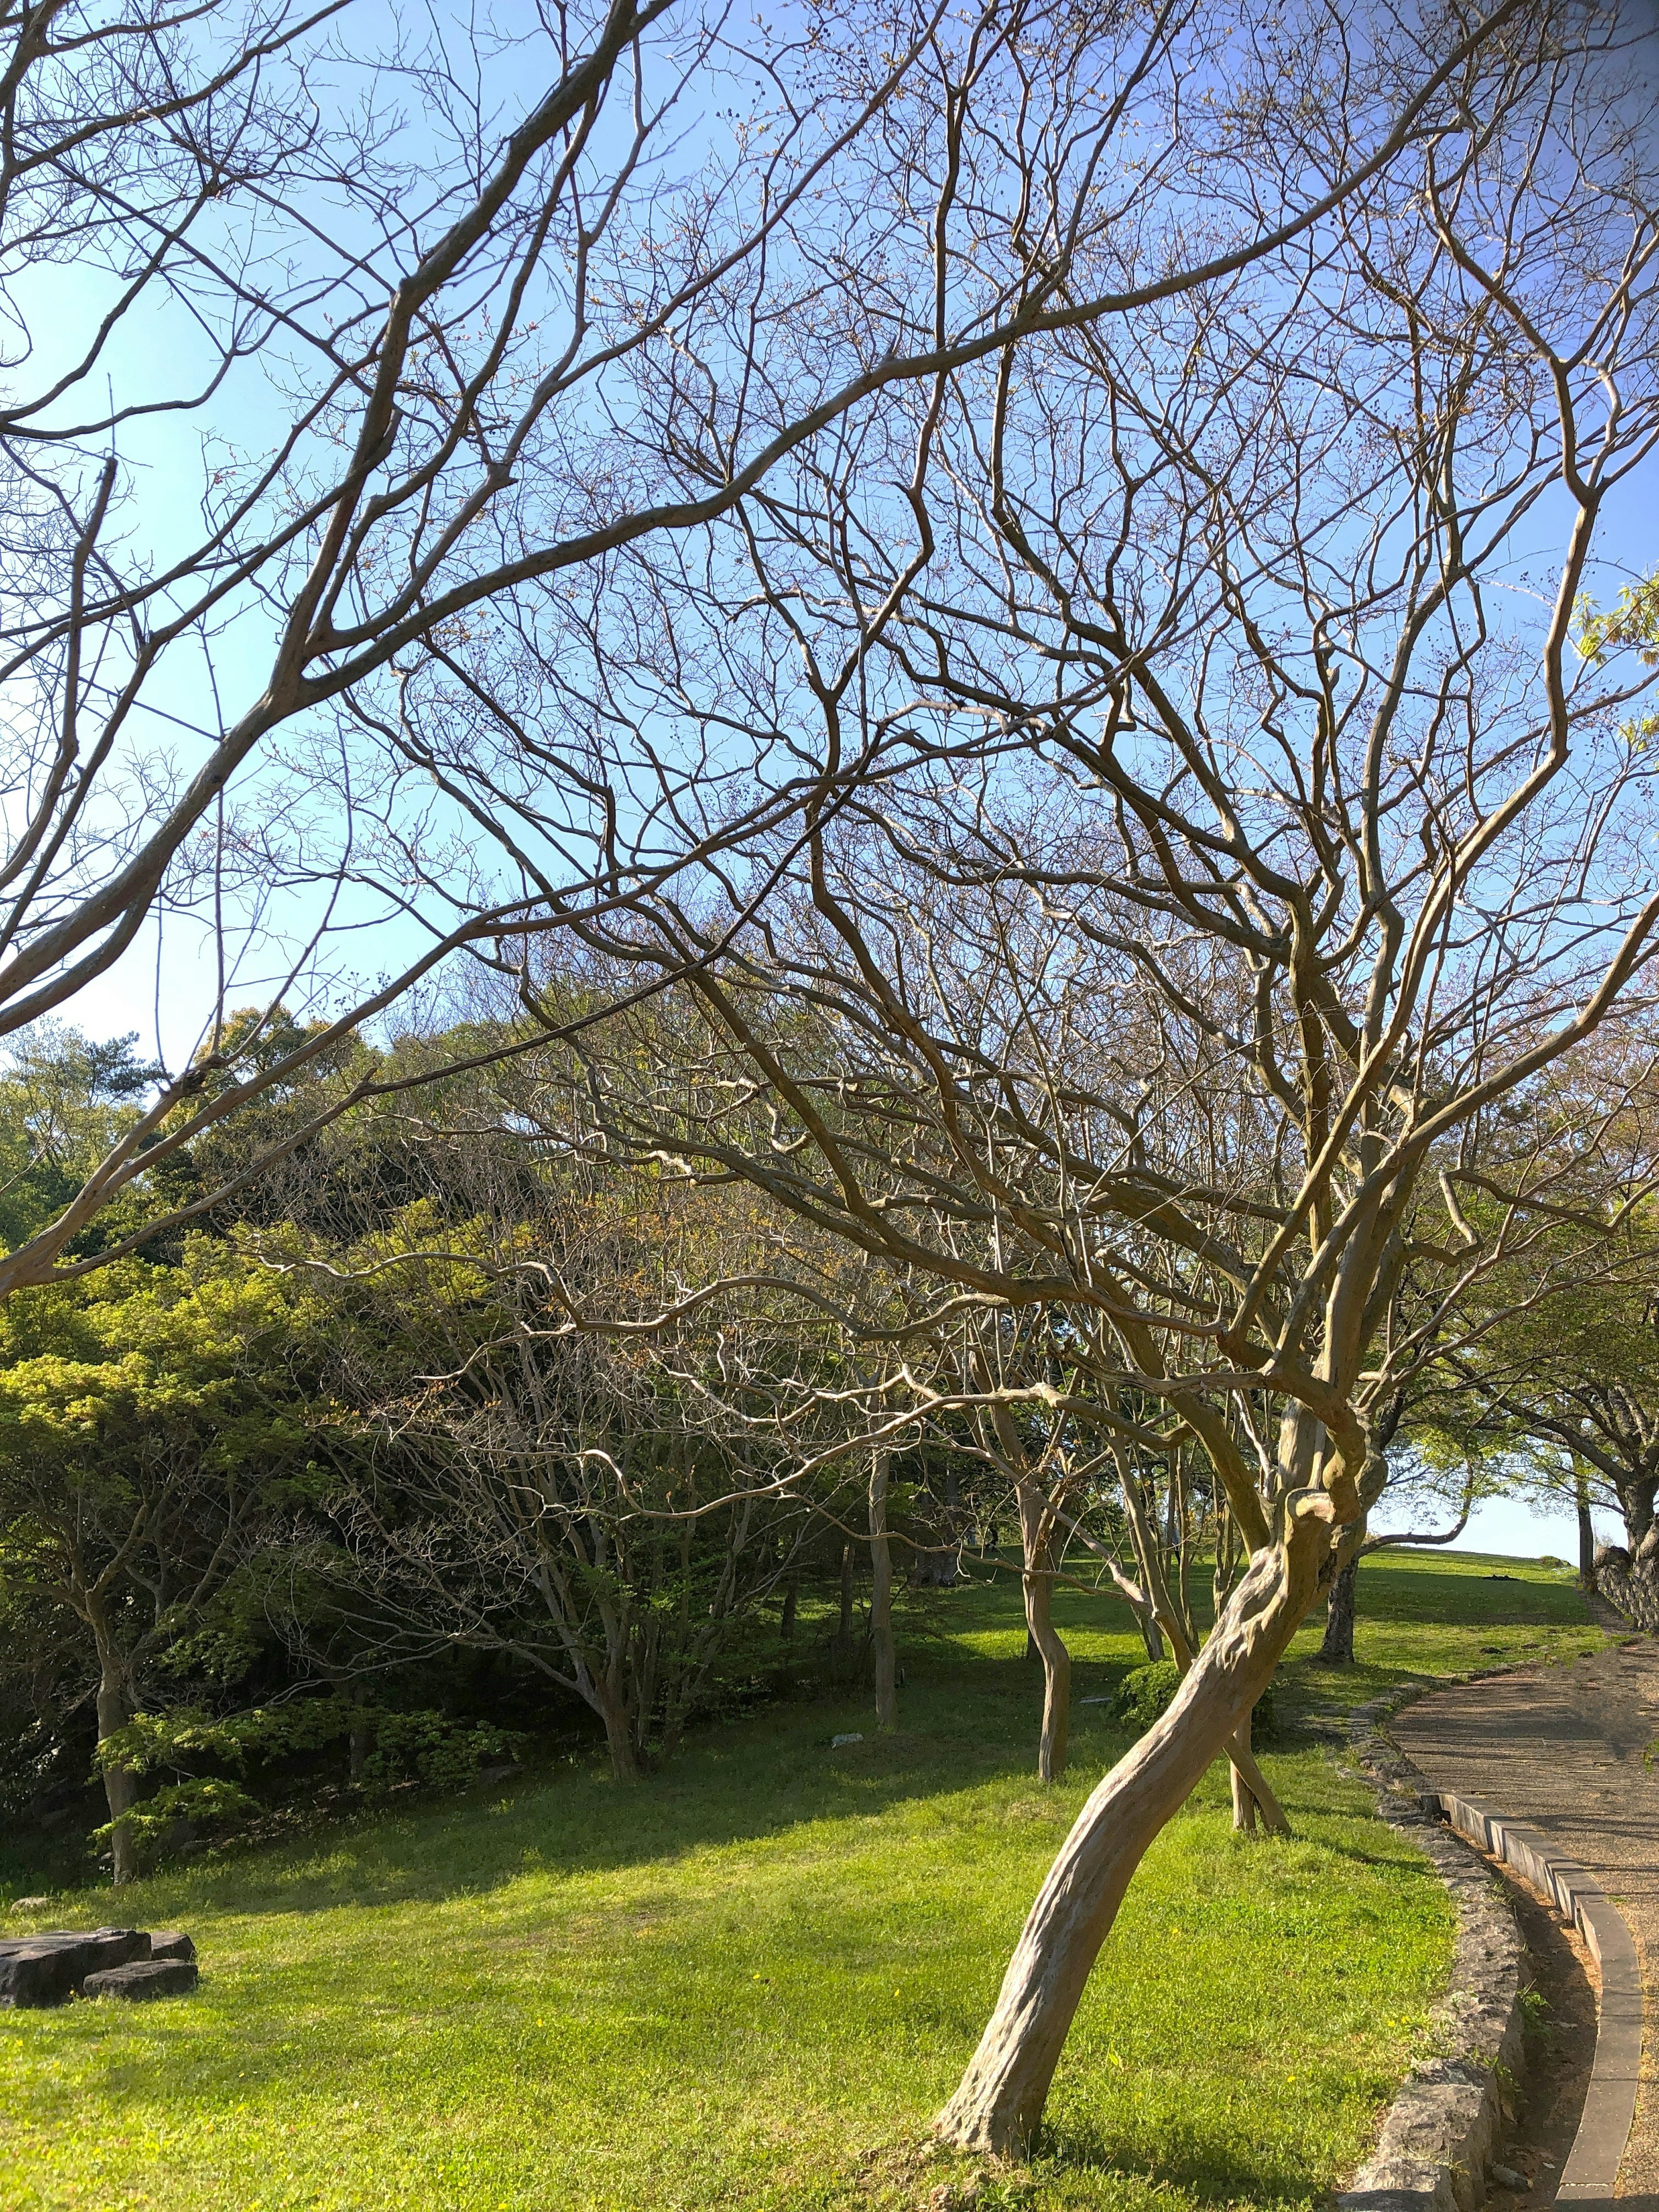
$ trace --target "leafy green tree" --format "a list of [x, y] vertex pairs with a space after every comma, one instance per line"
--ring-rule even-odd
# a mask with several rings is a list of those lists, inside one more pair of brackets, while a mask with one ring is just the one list
[[[9, 1605], [67, 1626], [83, 1697], [94, 1701], [100, 1741], [116, 1735], [167, 1674], [201, 1658], [191, 1641], [211, 1627], [268, 1516], [306, 1493], [313, 1479], [309, 1453], [313, 1387], [294, 1285], [198, 1242], [175, 1269], [125, 1260], [81, 1282], [22, 1293], [0, 1307], [0, 1570]], [[138, 1775], [118, 1759], [103, 1765], [117, 1882], [134, 1873], [137, 1850], [128, 1820], [138, 1798]]]

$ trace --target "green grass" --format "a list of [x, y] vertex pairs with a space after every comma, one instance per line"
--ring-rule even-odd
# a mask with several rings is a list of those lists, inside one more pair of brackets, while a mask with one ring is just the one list
[[[1027, 1904], [1085, 1791], [1123, 1743], [1096, 1705], [1076, 1709], [1073, 1783], [1044, 1790], [1029, 1772], [1038, 1698], [1011, 1587], [948, 1598], [939, 1637], [909, 1652], [902, 1735], [831, 1751], [830, 1735], [868, 1724], [859, 1702], [777, 1708], [702, 1736], [664, 1777], [626, 1790], [579, 1765], [495, 1797], [398, 1814], [161, 1875], [122, 1896], [120, 1917], [195, 1933], [204, 1969], [196, 1997], [143, 2008], [81, 2002], [57, 2013], [0, 2013], [0, 2206], [246, 2212], [295, 2207], [532, 2212], [728, 2206], [786, 2212], [964, 2202], [971, 2171], [915, 2149], [974, 2043]], [[985, 2178], [973, 2203], [1050, 2209], [1311, 2204], [1363, 2156], [1382, 2103], [1422, 2039], [1449, 1961], [1450, 1914], [1441, 1887], [1323, 1752], [1291, 1736], [1263, 1762], [1298, 1832], [1289, 1845], [1231, 1837], [1218, 1768], [1149, 1856], [1097, 1967], [1054, 2091], [1048, 2134], [1032, 2167]], [[1405, 1673], [1458, 1673], [1601, 1642], [1563, 1578], [1503, 1562], [1518, 1582], [1484, 1582], [1490, 1564], [1424, 1554], [1362, 1568], [1361, 1666], [1343, 1674], [1289, 1662], [1286, 1706], [1355, 1701]], [[1120, 1606], [1078, 1593], [1060, 1601], [1081, 1698], [1103, 1695], [1142, 1655]], [[108, 1893], [80, 1891], [5, 1925], [94, 1925], [112, 1917]]]

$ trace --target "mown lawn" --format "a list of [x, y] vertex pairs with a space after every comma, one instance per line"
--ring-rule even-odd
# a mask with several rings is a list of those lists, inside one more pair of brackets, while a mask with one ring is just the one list
[[[1094, 1704], [1076, 1709], [1073, 1784], [1045, 1790], [1029, 1771], [1038, 1697], [1012, 1588], [951, 1596], [934, 1638], [908, 1650], [902, 1735], [831, 1750], [831, 1735], [867, 1724], [858, 1701], [781, 1707], [704, 1735], [664, 1777], [624, 1790], [580, 1762], [499, 1795], [333, 1829], [294, 1844], [198, 1862], [123, 1894], [121, 1920], [192, 1930], [204, 1965], [197, 1996], [139, 2009], [82, 2002], [56, 2013], [0, 2013], [0, 2206], [247, 2212], [295, 2207], [531, 2212], [640, 2208], [1079, 2207], [1307, 2205], [1342, 2180], [1363, 2154], [1387, 2094], [1419, 2044], [1448, 1961], [1450, 1913], [1427, 1867], [1370, 1815], [1365, 1793], [1295, 1728], [1298, 1709], [1356, 1701], [1407, 1673], [1458, 1673], [1599, 1644], [1566, 1577], [1518, 1564], [1417, 1555], [1362, 1569], [1359, 1668], [1335, 1674], [1297, 1655], [1285, 1669], [1285, 1740], [1263, 1760], [1298, 1831], [1289, 1845], [1231, 1837], [1218, 1768], [1147, 1859], [1098, 1967], [1056, 2085], [1048, 2136], [1031, 2168], [994, 2173], [916, 2149], [972, 2046], [1025, 1907], [1078, 1803], [1124, 1741]], [[1080, 1699], [1103, 1696], [1141, 1651], [1116, 1603], [1078, 1594], [1061, 1600]], [[80, 1890], [4, 1926], [96, 1925], [114, 1917], [109, 1893]]]

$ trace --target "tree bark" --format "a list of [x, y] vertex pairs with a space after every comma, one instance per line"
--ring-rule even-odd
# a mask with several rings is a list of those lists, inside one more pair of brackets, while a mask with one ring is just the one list
[[622, 1782], [642, 1779], [645, 1770], [634, 1735], [634, 1717], [625, 1698], [603, 1689], [599, 1701], [615, 1778]]
[[872, 1455], [869, 1484], [869, 1514], [872, 1582], [871, 1621], [874, 1660], [876, 1720], [879, 1731], [895, 1731], [898, 1724], [896, 1646], [891, 1611], [891, 1559], [887, 1523], [888, 1454], [878, 1451]]
[[[118, 1764], [104, 1767], [103, 1780], [112, 1826], [112, 1858], [113, 1883], [119, 1887], [136, 1878], [137, 1869], [137, 1844], [126, 1819], [138, 1800], [137, 1777], [131, 1769]], [[125, 1680], [106, 1663], [101, 1674], [97, 1698], [97, 1721], [100, 1743], [121, 1729], [130, 1717]]]
[[832, 1670], [837, 1674], [843, 1674], [850, 1668], [853, 1656], [854, 1551], [850, 1542], [843, 1545], [840, 1570], [839, 1619], [832, 1645]]
[[1580, 1587], [1588, 1593], [1595, 1593], [1597, 1587], [1595, 1554], [1596, 1546], [1592, 1518], [1588, 1477], [1581, 1472], [1576, 1475], [1575, 1497], [1577, 1523]]
[[1029, 1649], [1034, 1647], [1043, 1670], [1043, 1709], [1038, 1759], [1039, 1778], [1047, 1783], [1056, 1781], [1065, 1773], [1067, 1758], [1071, 1662], [1068, 1650], [1052, 1622], [1054, 1561], [1052, 1540], [1042, 1528], [1044, 1501], [1039, 1492], [1022, 1491], [1020, 1501], [1024, 1567], [1023, 1583]]
[[791, 1642], [794, 1635], [798, 1600], [798, 1584], [793, 1578], [785, 1588], [780, 1615], [779, 1632], [781, 1641]]
[[1233, 1828], [1239, 1832], [1255, 1832], [1259, 1823], [1270, 1832], [1289, 1834], [1289, 1824], [1255, 1761], [1252, 1740], [1253, 1709], [1246, 1714], [1229, 1744]]
[[1291, 1522], [1283, 1540], [1257, 1553], [1168, 1711], [1097, 1786], [1081, 1811], [1028, 1917], [981, 2043], [955, 2094], [934, 2124], [943, 2139], [967, 2149], [1016, 2154], [1029, 2146], [1040, 2123], [1049, 2087], [1091, 1970], [1139, 1861], [1252, 1708], [1316, 1596], [1319, 1566], [1329, 1554], [1330, 1528], [1316, 1510]]
[[1358, 1556], [1341, 1568], [1333, 1583], [1328, 1595], [1326, 1626], [1317, 1660], [1322, 1663], [1335, 1665], [1353, 1665]]

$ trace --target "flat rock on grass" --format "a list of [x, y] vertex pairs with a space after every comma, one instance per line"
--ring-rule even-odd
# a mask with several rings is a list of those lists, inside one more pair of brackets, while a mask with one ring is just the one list
[[22, 2008], [61, 2004], [82, 1991], [88, 1975], [149, 1960], [151, 1938], [142, 1930], [104, 1929], [88, 1932], [58, 1931], [0, 1940], [0, 2005]]
[[156, 1960], [193, 1960], [197, 1955], [193, 1942], [188, 1934], [178, 1931], [165, 1931], [153, 1934], [150, 1939], [150, 1958]]
[[190, 1992], [198, 1985], [198, 1969], [192, 1959], [142, 1960], [87, 1975], [82, 1991], [88, 1998], [111, 1997], [136, 2002]]

